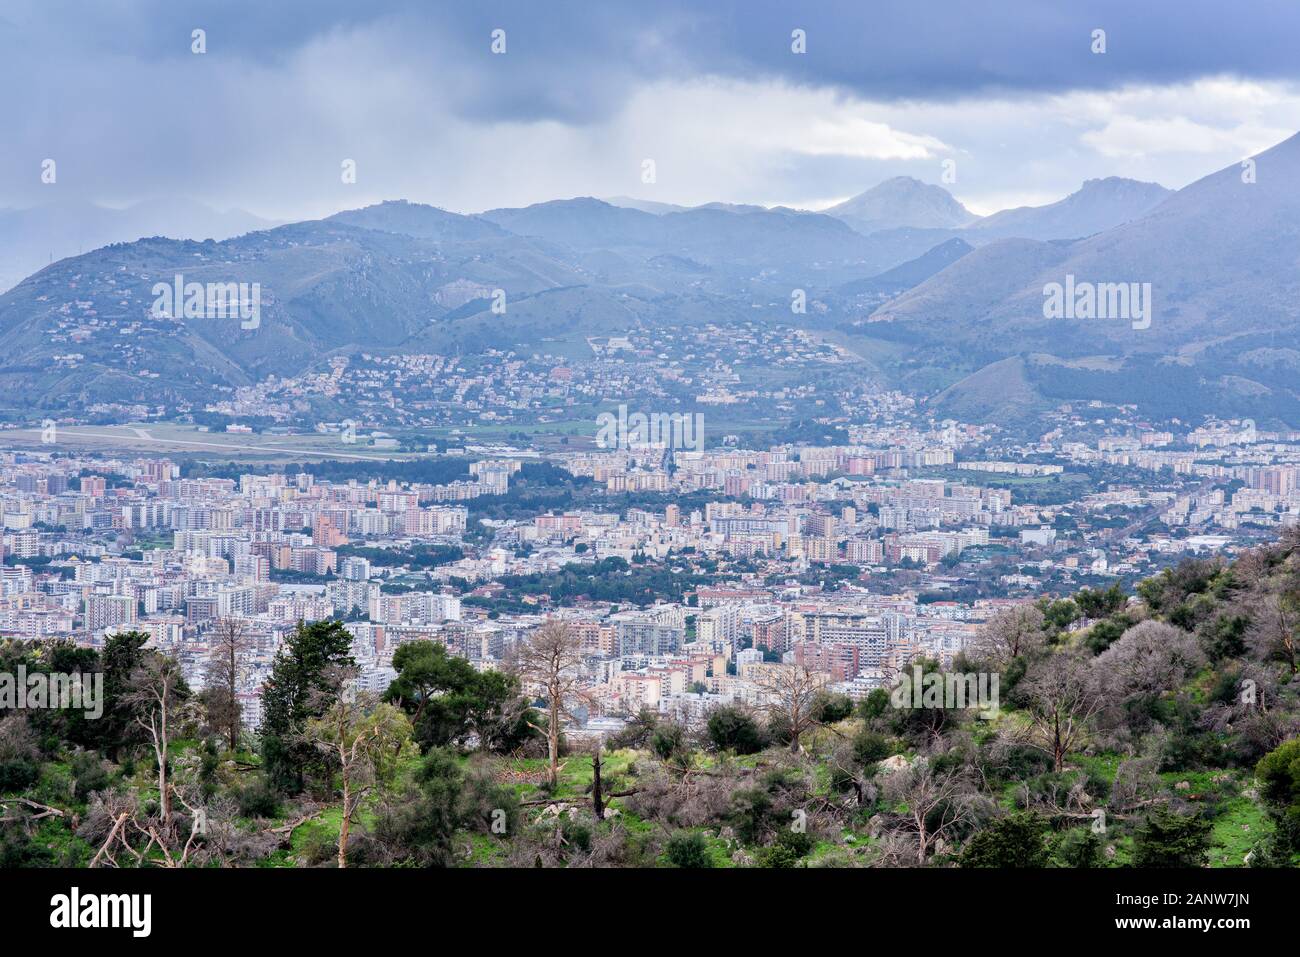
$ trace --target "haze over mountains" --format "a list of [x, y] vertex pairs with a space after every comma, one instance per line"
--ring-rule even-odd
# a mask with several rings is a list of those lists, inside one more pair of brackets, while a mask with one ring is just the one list
[[272, 226], [273, 222], [238, 209], [223, 211], [183, 198], [158, 198], [117, 209], [80, 201], [60, 201], [23, 209], [0, 209], [0, 291], [7, 290], [29, 275], [53, 261], [80, 254], [114, 242], [130, 241], [152, 236], [223, 239]]
[[843, 220], [864, 234], [897, 228], [954, 229], [969, 225], [977, 219], [943, 187], [924, 183], [911, 177], [896, 177], [826, 210], [827, 214]]
[[[1144, 404], [1173, 415], [1212, 409], [1300, 423], [1300, 402], [1291, 386], [1299, 367], [1296, 263], [1300, 261], [1300, 139], [1293, 138], [1258, 156], [1258, 182], [1246, 183], [1235, 165], [1173, 193], [1155, 184], [1115, 178], [1091, 180], [1060, 202], [977, 218], [941, 187], [898, 176], [822, 212], [723, 204], [687, 208], [638, 200], [568, 199], [466, 215], [399, 200], [217, 241], [150, 239], [119, 243], [48, 265], [0, 297], [0, 376], [10, 417], [110, 402], [195, 407], [234, 387], [323, 368], [329, 357], [354, 351], [443, 352], [513, 349], [589, 356], [586, 338], [652, 327], [759, 322], [793, 325], [840, 336], [863, 360], [863, 376], [930, 395], [936, 407], [969, 416], [1031, 415], [1037, 403], [1095, 398]], [[151, 317], [152, 286], [179, 273], [192, 281], [260, 283], [262, 323], [252, 331], [218, 320]], [[1043, 288], [1069, 275], [1094, 283], [1151, 283], [1155, 312], [1149, 329], [1135, 331], [1127, 321], [1044, 319]], [[37, 249], [57, 218], [49, 207], [0, 222], [0, 241], [28, 222], [27, 247]], [[239, 215], [172, 208], [202, 234], [239, 228]], [[151, 222], [174, 231], [161, 212], [134, 207], [136, 219], [105, 217], [129, 233]], [[791, 293], [801, 288], [811, 304], [806, 314], [791, 313]], [[501, 288], [509, 304], [504, 316], [490, 311], [491, 292]], [[66, 235], [91, 232], [64, 219]]]
[[1101, 232], [1145, 215], [1173, 192], [1155, 183], [1148, 183], [1116, 177], [1086, 181], [1078, 191], [1055, 203], [1039, 207], [1021, 207], [998, 212], [973, 223], [970, 231], [982, 238], [1022, 238], [1044, 240], [1082, 237]]
[[[1037, 353], [1071, 361], [1067, 366], [1031, 355], [1028, 370], [1054, 396], [1066, 385], [1089, 397], [1128, 396], [1172, 408], [1179, 403], [1218, 403], [1226, 411], [1276, 417], [1298, 424], [1295, 382], [1299, 370], [1300, 294], [1300, 138], [1299, 134], [1258, 155], [1249, 171], [1235, 164], [1178, 190], [1142, 217], [1069, 244], [1012, 239], [984, 246], [878, 309], [868, 323], [904, 328], [926, 339], [941, 339], [970, 355], [1005, 358], [1007, 337], [1017, 344], [1016, 353]], [[1150, 328], [1136, 329], [1125, 319], [1060, 320], [1044, 318], [1044, 288], [1069, 276], [1077, 283], [1150, 283], [1154, 302]], [[1102, 355], [1123, 359], [1104, 368], [1082, 360]]]

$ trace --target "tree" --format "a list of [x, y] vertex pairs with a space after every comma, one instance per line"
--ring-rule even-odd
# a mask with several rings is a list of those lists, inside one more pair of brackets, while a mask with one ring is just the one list
[[386, 691], [385, 699], [404, 709], [411, 717], [416, 739], [422, 749], [451, 746], [463, 747], [471, 736], [477, 736], [482, 750], [492, 750], [516, 744], [528, 734], [526, 704], [520, 700], [518, 680], [514, 676], [493, 670], [480, 672], [466, 659], [449, 654], [442, 643], [422, 640], [403, 643], [393, 655], [393, 666], [399, 674]]
[[1005, 669], [1014, 659], [1039, 649], [1046, 643], [1046, 636], [1044, 632], [1045, 618], [1041, 610], [1032, 604], [1021, 604], [1000, 610], [988, 620], [980, 630], [974, 642], [974, 654], [992, 662], [1000, 669]]
[[602, 747], [602, 740], [597, 736], [592, 748], [592, 763], [593, 779], [591, 788], [593, 809], [593, 815], [597, 821], [603, 820], [605, 808], [602, 774], [603, 770]]
[[1095, 666], [1104, 676], [1108, 691], [1120, 699], [1135, 697], [1155, 697], [1175, 689], [1205, 664], [1205, 656], [1193, 635], [1177, 627], [1148, 619], [1128, 629], [1118, 641], [1111, 645], [1096, 658]]
[[721, 706], [711, 711], [707, 723], [707, 733], [710, 741], [717, 750], [730, 750], [739, 755], [754, 754], [761, 750], [765, 743], [763, 733], [755, 719], [741, 708], [733, 706]]
[[760, 697], [755, 709], [768, 715], [769, 722], [788, 736], [790, 751], [798, 753], [801, 747], [800, 740], [802, 735], [819, 724], [816, 707], [820, 695], [829, 681], [828, 675], [799, 664], [776, 664], [753, 668], [746, 675], [758, 689]]
[[355, 664], [351, 654], [351, 636], [339, 622], [330, 620], [298, 625], [277, 654], [263, 692], [262, 750], [265, 772], [274, 787], [295, 794], [303, 790], [305, 770], [318, 763], [316, 751], [303, 737], [307, 722], [324, 714], [339, 693], [341, 679]]
[[1047, 823], [1040, 815], [1032, 812], [1019, 812], [993, 821], [969, 840], [961, 855], [960, 866], [974, 868], [1035, 868], [1048, 866]]
[[867, 728], [863, 728], [854, 737], [851, 744], [853, 761], [863, 768], [870, 767], [894, 753], [894, 749], [887, 738], [882, 735]]
[[434, 748], [426, 754], [415, 771], [411, 785], [396, 801], [386, 802], [380, 806], [375, 826], [376, 837], [386, 845], [397, 862], [426, 867], [444, 867], [451, 861], [453, 835], [464, 823], [462, 807], [465, 781], [455, 754], [449, 750]]
[[202, 698], [207, 710], [209, 723], [224, 735], [232, 752], [238, 750], [241, 712], [238, 696], [239, 686], [247, 667], [246, 658], [251, 645], [245, 621], [235, 618], [220, 619], [211, 634], [209, 655], [205, 671], [205, 687]]
[[547, 705], [547, 725], [544, 730], [530, 721], [530, 726], [545, 734], [548, 742], [548, 782], [552, 788], [558, 784], [561, 719], [571, 718], [574, 705], [586, 697], [583, 682], [583, 658], [581, 641], [563, 621], [551, 620], [517, 643], [511, 657], [511, 666], [524, 685], [538, 688]]
[[132, 693], [132, 680], [146, 657], [144, 647], [150, 636], [142, 632], [130, 631], [107, 636], [101, 658], [104, 675], [104, 713], [96, 725], [95, 743], [114, 761], [124, 746], [136, 744], [141, 740], [133, 706], [126, 700]]
[[1080, 610], [1077, 604], [1071, 599], [1050, 600], [1045, 598], [1036, 603], [1044, 616], [1044, 625], [1051, 633], [1056, 634], [1066, 630], [1080, 618]]
[[1134, 836], [1133, 865], [1139, 867], [1181, 868], [1205, 866], [1208, 861], [1211, 823], [1198, 817], [1181, 815], [1164, 808], [1158, 808], [1150, 813], [1138, 828]]
[[816, 721], [822, 724], [832, 724], [845, 720], [852, 715], [854, 708], [853, 700], [844, 694], [831, 694], [823, 691], [816, 698], [813, 705], [813, 714]]
[[685, 726], [671, 722], [666, 722], [658, 725], [652, 735], [650, 743], [651, 750], [665, 763], [675, 763], [681, 767], [689, 767], [691, 760], [691, 750], [687, 740]]
[[1261, 795], [1268, 806], [1270, 816], [1275, 824], [1274, 841], [1276, 862], [1280, 867], [1290, 863], [1290, 855], [1300, 850], [1300, 738], [1293, 738], [1266, 755], [1257, 763], [1256, 776], [1261, 785]]
[[154, 652], [137, 669], [126, 699], [135, 709], [135, 720], [139, 727], [149, 733], [157, 762], [160, 816], [164, 833], [170, 828], [172, 811], [172, 791], [169, 779], [169, 747], [174, 729], [171, 722], [180, 706], [189, 693], [178, 664], [174, 659]]
[[1075, 595], [1074, 600], [1080, 613], [1087, 619], [1097, 619], [1109, 616], [1122, 609], [1128, 602], [1120, 584], [1117, 582], [1105, 591], [1083, 588]]
[[923, 866], [932, 849], [941, 838], [947, 840], [960, 828], [969, 823], [974, 815], [974, 790], [964, 769], [935, 771], [928, 759], [919, 756], [909, 767], [896, 771], [886, 779], [884, 790], [887, 800], [905, 807], [902, 829], [913, 835], [916, 843], [916, 863]]
[[1026, 743], [1052, 756], [1055, 772], [1063, 771], [1065, 754], [1077, 748], [1087, 735], [1087, 723], [1102, 706], [1103, 698], [1093, 674], [1084, 660], [1075, 653], [1062, 651], [1030, 666], [1015, 692], [1023, 700], [1030, 719]]
[[1295, 595], [1271, 590], [1263, 595], [1254, 611], [1253, 622], [1247, 631], [1246, 640], [1253, 653], [1263, 661], [1279, 661], [1286, 664], [1291, 674], [1295, 675], [1299, 664], [1296, 631], [1300, 623], [1300, 612]]
[[1052, 859], [1062, 866], [1077, 869], [1089, 869], [1103, 866], [1103, 841], [1100, 835], [1087, 828], [1070, 828], [1053, 838]]
[[308, 720], [305, 733], [307, 740], [328, 757], [339, 772], [342, 801], [342, 818], [338, 846], [338, 867], [346, 869], [349, 837], [353, 819], [362, 802], [374, 789], [387, 787], [393, 780], [402, 760], [410, 756], [411, 725], [404, 713], [392, 705], [376, 702], [371, 695], [345, 696], [334, 701], [321, 717]]

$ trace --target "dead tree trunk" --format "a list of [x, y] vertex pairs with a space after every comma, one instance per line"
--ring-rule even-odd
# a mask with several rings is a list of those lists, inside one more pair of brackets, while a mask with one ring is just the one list
[[593, 780], [592, 793], [593, 809], [595, 816], [598, 821], [603, 819], [604, 805], [601, 776], [602, 766], [601, 750], [602, 746], [598, 739], [593, 754]]

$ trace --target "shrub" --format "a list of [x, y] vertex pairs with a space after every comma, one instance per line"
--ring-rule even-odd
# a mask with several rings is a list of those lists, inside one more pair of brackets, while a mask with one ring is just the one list
[[97, 753], [89, 751], [78, 751], [71, 756], [69, 763], [73, 781], [73, 798], [78, 802], [85, 802], [93, 792], [104, 790], [109, 786], [110, 778], [102, 760]]
[[666, 852], [667, 858], [673, 866], [681, 868], [712, 868], [713, 862], [703, 835], [698, 832], [678, 832], [667, 841]]
[[1047, 826], [1043, 818], [1033, 812], [1019, 812], [991, 822], [988, 827], [976, 833], [967, 844], [960, 857], [961, 866], [972, 868], [1033, 868], [1047, 866], [1048, 854], [1045, 838]]
[[264, 776], [258, 775], [253, 781], [237, 792], [238, 811], [241, 816], [253, 818], [270, 818], [277, 814], [280, 804], [279, 796]]
[[731, 706], [722, 706], [711, 712], [707, 725], [707, 731], [711, 744], [719, 750], [730, 750], [739, 755], [746, 755], [756, 753], [762, 750], [765, 744], [763, 733], [758, 724], [749, 714], [739, 708]]
[[1163, 808], [1151, 813], [1138, 828], [1134, 840], [1133, 866], [1140, 867], [1180, 868], [1205, 866], [1208, 860], [1211, 823], [1197, 817], [1181, 815]]

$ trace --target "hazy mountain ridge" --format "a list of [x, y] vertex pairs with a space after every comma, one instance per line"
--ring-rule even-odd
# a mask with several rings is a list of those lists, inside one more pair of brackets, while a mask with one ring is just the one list
[[863, 234], [904, 227], [928, 229], [955, 229], [969, 226], [978, 219], [944, 188], [909, 177], [895, 177], [824, 211], [828, 215], [842, 220]]
[[0, 210], [0, 291], [7, 290], [45, 265], [116, 242], [127, 242], [153, 236], [166, 236], [177, 239], [224, 239], [277, 225], [273, 222], [239, 209], [220, 211], [190, 200], [172, 198], [147, 200], [119, 210], [82, 201], [60, 201], [29, 208]]
[[[989, 364], [1031, 351], [1050, 357], [1112, 356], [1119, 360], [1102, 370], [1074, 367], [1054, 378], [1042, 360], [1018, 367], [1016, 395], [1034, 389], [1040, 398], [1122, 394], [1155, 379], [1206, 400], [1251, 405], [1288, 417], [1300, 401], [1291, 387], [1296, 365], [1277, 352], [1296, 340], [1300, 245], [1300, 141], [1296, 137], [1258, 156], [1259, 182], [1245, 183], [1234, 165], [1171, 194], [1158, 185], [1114, 178], [1092, 180], [1057, 204], [1005, 211], [956, 229], [901, 226], [864, 235], [835, 214], [721, 204], [649, 212], [586, 197], [465, 215], [407, 201], [392, 201], [216, 242], [151, 239], [113, 245], [45, 267], [0, 298], [0, 383], [30, 406], [201, 398], [272, 375], [294, 376], [342, 351], [510, 349], [714, 317], [814, 325], [841, 322], [867, 337], [901, 342], [929, 371], [910, 370], [899, 381], [953, 385]], [[197, 281], [260, 283], [262, 324], [252, 331], [204, 320], [160, 320], [149, 315], [151, 287], [180, 273]], [[1150, 282], [1155, 306], [1151, 328], [1136, 331], [1128, 321], [1052, 321], [1043, 316], [1043, 286], [1069, 276], [1088, 282]], [[891, 179], [895, 196], [915, 196], [950, 219], [970, 215], [940, 187]], [[829, 305], [820, 315], [793, 321], [786, 305], [797, 287]], [[1073, 232], [1117, 218], [1125, 221], [1084, 238], [1000, 238], [1000, 232]], [[984, 390], [986, 375], [934, 400], [940, 403]], [[489, 298], [499, 288], [511, 304], [505, 316], [490, 312]], [[872, 199], [853, 207], [861, 212], [888, 208]]]
[[[1258, 350], [1293, 344], [1300, 329], [1300, 227], [1300, 139], [1297, 135], [1255, 157], [1258, 180], [1250, 183], [1236, 163], [1173, 193], [1144, 216], [1088, 238], [1069, 243], [1037, 243], [1026, 240], [1007, 240], [984, 246], [877, 310], [869, 321], [906, 325], [919, 340], [1013, 353], [1036, 349], [1065, 357], [1104, 353], [1124, 357], [1131, 374], [1117, 391], [1115, 373], [1078, 375], [1080, 398], [1103, 391], [1140, 394], [1153, 369], [1161, 370], [1167, 387], [1233, 408], [1248, 407], [1294, 418], [1300, 408], [1293, 375], [1282, 366], [1258, 361]], [[1137, 328], [1127, 319], [1049, 319], [1044, 316], [1045, 288], [1070, 276], [1075, 283], [1150, 283], [1152, 306], [1150, 328]]]
[[981, 237], [1038, 239], [1042, 241], [1085, 237], [1139, 218], [1152, 210], [1174, 193], [1161, 185], [1116, 177], [1086, 181], [1081, 188], [1058, 202], [1038, 207], [1020, 207], [995, 213], [972, 224], [968, 231]]

